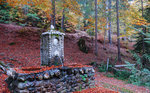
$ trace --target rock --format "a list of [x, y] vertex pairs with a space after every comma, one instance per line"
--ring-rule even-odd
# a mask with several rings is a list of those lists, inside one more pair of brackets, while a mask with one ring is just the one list
[[34, 93], [41, 93], [41, 91], [37, 91]]
[[29, 90], [25, 89], [26, 90], [17, 90], [17, 93], [29, 93]]
[[50, 92], [44, 92], [47, 93], [52, 93]]
[[36, 89], [32, 87], [28, 88], [28, 89], [30, 92], [31, 93], [31, 91], [34, 91]]
[[64, 78], [63, 76], [60, 80], [61, 82], [65, 82], [66, 80], [65, 76]]
[[9, 70], [7, 70], [6, 74], [8, 74], [6, 75], [14, 78], [16, 73], [14, 69], [13, 68], [9, 68]]
[[37, 92], [38, 91], [41, 91], [43, 89], [40, 87], [36, 87]]
[[95, 71], [92, 67], [92, 73], [95, 73]]
[[49, 72], [45, 71], [47, 72], [45, 72], [43, 77], [45, 78], [43, 79], [49, 79], [50, 77]]
[[35, 87], [39, 87], [43, 85], [43, 82], [41, 81], [36, 81], [35, 83]]
[[82, 88], [83, 89], [87, 86], [84, 84], [81, 86]]
[[80, 50], [85, 53], [88, 53], [89, 49], [89, 47], [88, 47], [84, 38], [80, 38], [78, 42], [77, 43], [79, 47]]
[[96, 77], [91, 77], [91, 80], [94, 80], [95, 78]]
[[75, 75], [80, 72], [79, 71], [78, 69], [74, 69], [74, 73]]
[[26, 85], [28, 87], [34, 87], [35, 85], [35, 83], [33, 82], [27, 82]]
[[70, 85], [68, 88], [67, 86], [67, 91], [71, 92], [71, 88], [72, 89]]
[[28, 75], [26, 78], [28, 79], [26, 80], [33, 81], [35, 79], [35, 75], [33, 74]]
[[88, 73], [87, 75], [89, 78], [94, 76], [96, 74], [94, 73]]
[[21, 76], [16, 79], [21, 82], [27, 81], [26, 80], [26, 76]]
[[77, 86], [73, 88], [76, 90], [76, 91], [80, 89], [80, 88], [81, 87]]
[[34, 87], [36, 85], [34, 84], [36, 83], [27, 81], [25, 84], [25, 87], [29, 88], [30, 87]]
[[81, 79], [78, 79], [76, 80], [78, 84], [79, 83], [81, 82]]
[[51, 70], [41, 72], [34, 74], [27, 74], [29, 73], [24, 74], [20, 73], [16, 73], [15, 76], [17, 78], [14, 78], [11, 76], [7, 79], [6, 80], [9, 88], [13, 90], [15, 92], [22, 90], [24, 90], [25, 91], [18, 92], [20, 93], [26, 93], [26, 89], [28, 91], [27, 93], [42, 93], [40, 92], [47, 93], [73, 93], [71, 92], [76, 91], [81, 89], [85, 89], [89, 87], [95, 87], [95, 83], [94, 78], [95, 80], [94, 73], [94, 69], [92, 67], [74, 68], [70, 68], [64, 67], [66, 68], [61, 67], [63, 68], [58, 68]]
[[66, 89], [65, 89], [60, 92], [61, 93], [68, 93]]
[[61, 84], [57, 84], [56, 87], [56, 88], [60, 88], [62, 85]]
[[36, 79], [39, 80], [43, 80], [43, 73], [38, 73], [40, 74], [36, 74]]
[[70, 75], [72, 74], [72, 69], [70, 68], [67, 69], [67, 74]]
[[52, 76], [53, 78], [54, 74], [53, 70], [50, 70], [49, 72], [51, 78]]
[[62, 72], [62, 76], [64, 76], [68, 74], [66, 73], [68, 72], [64, 71]]
[[78, 70], [80, 71], [79, 72], [82, 74], [84, 74], [84, 72], [82, 68]]
[[14, 90], [18, 85], [18, 81], [17, 80], [13, 80], [12, 83], [9, 84], [8, 87], [10, 90]]
[[89, 81], [89, 79], [87, 77], [85, 81], [87, 84]]
[[52, 93], [58, 93], [56, 91], [52, 91]]
[[87, 74], [89, 70], [89, 68], [87, 67], [84, 67], [83, 69], [85, 74], [86, 73]]
[[26, 85], [25, 87], [25, 83], [18, 83], [18, 84], [17, 88], [20, 89], [25, 89]]
[[72, 92], [74, 92], [76, 90], [72, 88], [71, 91]]
[[8, 85], [11, 84], [11, 81], [12, 83], [14, 79], [11, 77], [9, 77], [5, 79], [5, 81]]
[[52, 92], [52, 89], [49, 87], [48, 89], [47, 87], [47, 92], [51, 92], [50, 93]]
[[76, 78], [80, 78], [80, 74], [76, 74]]
[[69, 76], [67, 78], [68, 81], [72, 80], [72, 78], [73, 77]]
[[70, 69], [68, 67], [64, 66], [59, 69], [62, 71], [67, 71], [67, 69]]
[[74, 76], [72, 76], [72, 80], [76, 80], [76, 77]]
[[57, 91], [57, 93], [62, 91], [63, 89], [62, 85], [59, 89], [58, 87], [56, 91]]
[[59, 69], [55, 69], [54, 72], [55, 76], [58, 77], [60, 76], [60, 70]]
[[51, 81], [45, 80], [47, 81], [43, 81], [43, 85], [46, 89], [47, 88], [51, 85], [50, 82]]
[[47, 90], [48, 89], [44, 88], [43, 87], [42, 92], [46, 92]]

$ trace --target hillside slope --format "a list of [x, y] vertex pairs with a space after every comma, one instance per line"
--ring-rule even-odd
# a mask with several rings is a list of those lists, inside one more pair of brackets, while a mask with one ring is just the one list
[[[43, 31], [37, 28], [29, 27], [23, 28], [19, 26], [12, 25], [0, 24], [0, 41], [1, 39], [0, 46], [0, 60], [2, 60], [6, 62], [7, 63], [11, 62], [9, 63], [16, 64], [13, 66], [29, 66], [40, 65], [40, 35]], [[98, 47], [99, 51], [98, 52], [99, 54], [97, 58], [94, 54], [94, 41], [93, 41], [86, 35], [80, 31], [77, 31], [77, 33], [66, 33], [65, 40], [64, 49], [65, 47], [65, 63], [76, 63], [80, 62], [79, 63], [87, 64], [93, 62], [97, 60], [98, 63], [103, 62], [107, 60], [107, 57], [109, 57], [112, 62], [114, 61], [117, 56], [117, 47], [114, 43], [110, 48], [108, 44], [105, 45], [106, 49], [103, 49], [103, 45], [102, 43], [98, 43]], [[78, 45], [77, 47], [77, 42], [80, 37], [85, 37], [86, 41], [86, 42], [90, 48], [90, 50], [88, 54], [84, 53], [80, 51]], [[130, 55], [125, 48], [121, 48], [122, 56], [125, 59], [130, 59], [129, 56]]]
[[[35, 66], [39, 66], [40, 64], [40, 34], [45, 31], [38, 28], [29, 27], [25, 27], [25, 28], [19, 26], [13, 25], [0, 24], [0, 60], [5, 62], [6, 64], [10, 63], [8, 64], [12, 67]], [[93, 52], [94, 48], [93, 47], [93, 42], [86, 34], [81, 32], [82, 31], [78, 31], [75, 33], [66, 33], [65, 40], [65, 52], [65, 64], [76, 63], [88, 64], [97, 60], [97, 61], [100, 65], [101, 62], [106, 62], [108, 56], [113, 63], [117, 54], [117, 47], [114, 43], [111, 47], [108, 46], [110, 45], [106, 44], [106, 49], [103, 49], [103, 44], [99, 42], [98, 45], [99, 49], [98, 53], [99, 53], [98, 57], [95, 56]], [[90, 50], [88, 54], [86, 54], [80, 51], [78, 45], [77, 47], [77, 42], [80, 37], [84, 37], [86, 40], [87, 45], [90, 47]], [[6, 88], [6, 85], [4, 81], [7, 76], [3, 74], [0, 74], [0, 87], [3, 91], [3, 88]], [[126, 49], [125, 48], [121, 48], [122, 55], [124, 59], [131, 60], [129, 56], [131, 55], [126, 51]], [[106, 77], [105, 78], [106, 81], [110, 79]], [[136, 87], [136, 89], [140, 89], [142, 88]], [[99, 77], [95, 80], [99, 80], [100, 77]], [[8, 91], [6, 90], [4, 89], [4, 91]]]

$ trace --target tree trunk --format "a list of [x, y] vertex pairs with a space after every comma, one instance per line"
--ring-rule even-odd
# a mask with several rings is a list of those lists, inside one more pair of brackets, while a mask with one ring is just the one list
[[65, 13], [64, 14], [65, 10], [64, 8], [62, 13], [63, 15], [62, 17], [61, 28], [64, 33], [64, 25]]
[[[142, 55], [146, 54], [145, 53], [145, 44], [144, 40], [145, 36], [143, 35], [142, 36], [143, 40], [142, 41], [143, 47], [142, 47], [143, 49], [142, 52], [143, 50]], [[144, 14], [143, 4], [143, 0], [141, 0], [141, 4], [142, 12], [142, 18]], [[141, 58], [142, 60], [142, 65], [145, 66], [145, 62], [146, 63], [143, 57]], [[147, 34], [146, 33], [146, 28], [144, 27], [142, 27], [143, 33]]]
[[[126, 36], [126, 24], [124, 24], [125, 30], [124, 28], [124, 33]], [[125, 35], [124, 40], [125, 42], [127, 39]]]
[[[105, 49], [106, 37], [107, 30], [107, 26], [106, 27], [105, 25], [104, 34], [104, 38], [103, 49]], [[105, 6], [105, 11], [104, 15], [106, 18], [106, 25], [107, 25], [107, 11], [106, 13], [107, 8]], [[103, 0], [104, 6], [106, 4], [105, 0]]]
[[84, 26], [84, 31], [86, 31], [86, 23], [85, 18], [83, 22]]
[[[143, 46], [143, 55], [145, 51], [145, 49], [144, 38], [144, 34], [143, 37], [143, 42], [142, 40]], [[143, 16], [143, 0], [141, 0], [141, 4], [142, 12], [142, 18]], [[144, 28], [142, 28], [142, 29], [145, 34]]]
[[51, 23], [54, 27], [55, 28], [56, 27], [55, 22], [55, 0], [51, 0], [52, 4], [52, 13], [51, 18], [52, 16]]
[[95, 55], [98, 56], [98, 51], [97, 38], [97, 0], [95, 0]]
[[106, 7], [106, 33], [107, 31], [106, 36], [109, 36], [108, 33], [109, 26], [108, 21], [109, 21], [108, 14], [108, 0], [105, 1]]
[[28, 6], [26, 5], [24, 5], [24, 14], [27, 15], [28, 13]]
[[108, 35], [109, 44], [111, 45], [112, 44], [112, 40], [111, 33], [112, 33], [111, 28], [111, 0], [107, 0], [109, 1], [108, 7], [109, 11], [109, 17], [108, 18], [109, 22], [109, 26]]
[[141, 0], [141, 4], [142, 12], [142, 18], [144, 14], [143, 11], [144, 11], [143, 8], [143, 0]]
[[103, 49], [105, 49], [105, 45], [106, 37], [106, 30], [105, 28], [104, 35], [104, 40]]
[[116, 9], [117, 21], [117, 41], [118, 47], [117, 45], [118, 51], [118, 61], [121, 61], [121, 57], [120, 48], [120, 37], [119, 24], [119, 11], [118, 13], [119, 5], [119, 0], [116, 0]]

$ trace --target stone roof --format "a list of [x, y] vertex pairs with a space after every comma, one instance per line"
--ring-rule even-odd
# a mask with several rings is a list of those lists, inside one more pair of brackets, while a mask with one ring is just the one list
[[51, 29], [46, 32], [42, 33], [42, 35], [51, 34], [61, 35], [65, 35], [66, 34], [55, 30], [54, 31], [54, 26], [52, 25], [51, 24], [50, 28]]
[[51, 34], [64, 35], [66, 34], [55, 30], [49, 30], [46, 32], [42, 33], [42, 35]]

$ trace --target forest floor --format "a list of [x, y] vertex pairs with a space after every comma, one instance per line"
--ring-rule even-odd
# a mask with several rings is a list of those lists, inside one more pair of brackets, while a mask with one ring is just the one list
[[[0, 24], [0, 60], [5, 62], [6, 64], [9, 63], [11, 67], [15, 67], [34, 66], [38, 66], [41, 64], [40, 61], [40, 34], [44, 31], [42, 30], [37, 28], [31, 27], [26, 27], [24, 28], [19, 26], [13, 25]], [[92, 62], [103, 63], [101, 62], [106, 62], [107, 58], [110, 58], [110, 63], [116, 62], [115, 61], [116, 56], [117, 58], [117, 46], [115, 40], [111, 46], [111, 48], [107, 42], [105, 46], [106, 48], [104, 50], [103, 41], [99, 35], [98, 50], [99, 48], [98, 53], [99, 53], [98, 57], [95, 56], [93, 50], [94, 50], [93, 45], [94, 41], [89, 38], [88, 37], [83, 31], [83, 34], [80, 30], [75, 33], [66, 33], [64, 47], [65, 56], [64, 60], [65, 64], [76, 63], [88, 64]], [[115, 79], [116, 78], [109, 78], [105, 76], [101, 73], [96, 71], [96, 76], [95, 74], [96, 81], [96, 85], [103, 88], [99, 88], [102, 90], [106, 89], [105, 88], [109, 88], [108, 90], [122, 91], [122, 90], [130, 92], [139, 93], [149, 93], [150, 91], [150, 90], [144, 87], [132, 85], [133, 84], [128, 84], [123, 81]], [[80, 37], [82, 37], [86, 38], [87, 42], [87, 44], [90, 48], [90, 50], [87, 54], [80, 51], [77, 42]], [[128, 51], [129, 48], [132, 49], [131, 44], [128, 44], [131, 46], [127, 47], [121, 44], [122, 48], [121, 49], [121, 54], [123, 59], [131, 61], [132, 60], [131, 56]], [[7, 76], [3, 74], [0, 73], [0, 93], [7, 93], [9, 92], [7, 88], [7, 86], [4, 80], [8, 77]], [[96, 93], [101, 93], [99, 92], [93, 92]], [[122, 63], [118, 63], [116, 64], [120, 64]], [[85, 92], [88, 93], [90, 92]]]

